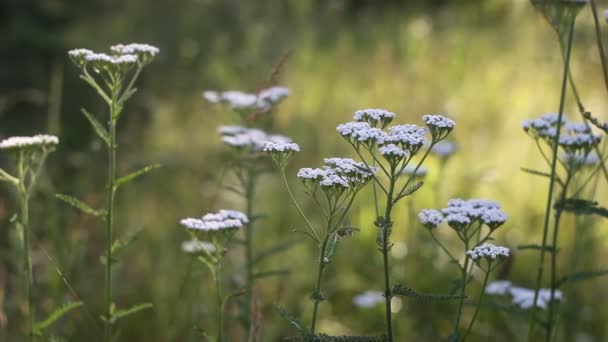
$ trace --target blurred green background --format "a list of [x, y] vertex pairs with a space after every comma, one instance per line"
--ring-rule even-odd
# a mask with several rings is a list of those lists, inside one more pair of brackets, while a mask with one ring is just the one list
[[[0, 2], [0, 137], [48, 132], [59, 136], [62, 144], [48, 162], [48, 172], [33, 203], [32, 221], [35, 229], [34, 260], [38, 298], [42, 313], [77, 296], [88, 304], [55, 326], [55, 332], [74, 341], [97, 341], [103, 333], [98, 318], [102, 302], [103, 267], [98, 260], [103, 251], [104, 231], [100, 224], [54, 199], [54, 192], [78, 196], [93, 205], [102, 203], [105, 174], [105, 152], [80, 111], [81, 106], [101, 113], [103, 104], [78, 77], [78, 71], [67, 58], [67, 50], [79, 47], [105, 51], [111, 44], [139, 42], [160, 46], [161, 53], [140, 78], [138, 94], [129, 102], [119, 126], [119, 175], [157, 161], [164, 165], [118, 194], [118, 235], [143, 224], [145, 231], [124, 256], [116, 272], [116, 301], [124, 306], [149, 300], [155, 308], [121, 321], [121, 341], [199, 341], [194, 326], [213, 327], [213, 290], [209, 274], [179, 249], [187, 234], [178, 224], [179, 219], [225, 208], [243, 209], [243, 203], [220, 186], [234, 184], [230, 174], [223, 178], [230, 155], [216, 132], [217, 125], [239, 123], [232, 112], [202, 102], [203, 89], [253, 91], [265, 84], [278, 61], [289, 52], [278, 81], [293, 92], [272, 114], [272, 131], [292, 137], [303, 149], [289, 168], [294, 187], [301, 190], [294, 174], [299, 167], [318, 166], [324, 156], [353, 156], [349, 147], [335, 132], [336, 124], [349, 121], [355, 109], [385, 108], [398, 113], [397, 122], [422, 124], [421, 114], [442, 112], [458, 122], [452, 137], [460, 148], [440, 172], [438, 159], [429, 160], [425, 187], [398, 207], [394, 232], [393, 279], [423, 292], [446, 293], [457, 273], [442, 255], [434, 251], [422, 227], [413, 220], [410, 209], [441, 208], [450, 197], [481, 197], [499, 201], [511, 218], [498, 235], [498, 242], [510, 247], [539, 242], [548, 181], [519, 171], [520, 167], [545, 168], [537, 150], [521, 129], [521, 120], [558, 109], [562, 60], [554, 32], [527, 1], [474, 1], [272, 0], [258, 1], [214, 0], [143, 1], [10, 0]], [[362, 231], [342, 245], [326, 276], [326, 301], [321, 304], [319, 330], [332, 334], [377, 334], [383, 332], [382, 308], [354, 308], [351, 297], [366, 290], [380, 290], [381, 259], [376, 247], [371, 195], [360, 196], [349, 220]], [[316, 251], [308, 241], [268, 260], [260, 269], [290, 268], [289, 276], [260, 280], [255, 291], [262, 311], [261, 341], [276, 341], [293, 333], [288, 323], [279, 318], [272, 304], [280, 304], [308, 322]], [[0, 269], [0, 340], [15, 341], [22, 335], [23, 295], [10, 218], [15, 210], [14, 194], [1, 187], [0, 205], [2, 263]], [[563, 321], [563, 341], [605, 341], [608, 337], [605, 324], [608, 280], [600, 278], [568, 289]], [[579, 16], [571, 68], [586, 108], [605, 121], [606, 99], [589, 7]], [[587, 219], [575, 228], [575, 217], [566, 214], [561, 235], [560, 272], [606, 268], [606, 223]], [[275, 173], [263, 177], [256, 199], [257, 212], [265, 214], [254, 236], [257, 251], [295, 237], [290, 229], [301, 223]], [[395, 307], [396, 330], [401, 340], [434, 341], [449, 334], [455, 305], [403, 301]], [[475, 331], [475, 340], [518, 341], [527, 326], [521, 314], [483, 310]], [[535, 251], [521, 251], [502, 275], [520, 285], [533, 288], [537, 258]], [[238, 245], [230, 251], [228, 287], [238, 287], [243, 251]], [[580, 120], [574, 100], [569, 98], [566, 112], [571, 120]], [[239, 323], [228, 321], [232, 341], [242, 339]], [[595, 198], [605, 204], [606, 181], [600, 178]], [[438, 234], [450, 245], [457, 246], [455, 237], [446, 229]], [[576, 256], [570, 251], [577, 235], [582, 248]], [[297, 191], [310, 213], [314, 209], [301, 191]], [[55, 269], [59, 268], [73, 291]]]

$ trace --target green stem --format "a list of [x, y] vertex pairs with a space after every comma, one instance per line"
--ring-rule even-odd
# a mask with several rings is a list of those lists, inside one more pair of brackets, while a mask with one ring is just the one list
[[321, 284], [322, 276], [324, 269], [326, 265], [325, 258], [325, 251], [330, 234], [327, 234], [321, 247], [320, 252], [318, 268], [317, 276], [315, 288], [312, 298], [314, 302], [313, 307], [311, 323], [311, 330], [314, 335], [315, 332], [316, 324], [318, 308], [319, 304], [323, 300], [321, 292]]
[[[551, 253], [551, 291], [548, 311], [549, 309], [548, 323], [546, 326], [546, 332], [545, 341], [551, 341], [552, 337], [552, 330], [555, 322], [554, 321], [555, 310], [554, 305], [554, 297], [557, 286], [557, 253]], [[552, 245], [553, 250], [556, 251], [557, 247], [559, 228], [562, 210], [556, 210], [554, 222]], [[572, 178], [570, 171], [568, 173], [566, 181], [560, 197], [560, 201], [565, 200], [567, 192], [568, 186]]]
[[391, 173], [389, 190], [387, 194], [387, 201], [386, 208], [382, 230], [382, 246], [381, 250], [383, 255], [384, 283], [385, 289], [385, 303], [386, 325], [386, 333], [388, 342], [392, 342], [393, 340], [391, 300], [392, 298], [390, 284], [390, 271], [388, 253], [389, 255], [390, 246], [391, 214], [394, 203], [393, 195], [395, 188], [394, 168], [391, 168]]
[[112, 297], [112, 269], [113, 259], [112, 255], [113, 233], [114, 204], [115, 192], [115, 181], [116, 135], [116, 121], [112, 118], [115, 112], [111, 110], [109, 122], [110, 145], [108, 148], [108, 167], [107, 194], [108, 198], [106, 220], [106, 246], [105, 291], [105, 314], [106, 320], [104, 328], [104, 341], [109, 342], [112, 338], [112, 328], [111, 309], [113, 300]]
[[466, 331], [462, 338], [462, 341], [465, 341], [473, 326], [479, 312], [481, 305], [481, 301], [484, 295], [485, 290], [489, 277], [490, 272], [488, 270], [485, 275], [483, 283], [481, 289], [476, 307], [474, 314]]
[[290, 188], [285, 175], [285, 171], [286, 170], [282, 169], [280, 171], [282, 179], [287, 190], [293, 203], [303, 219], [304, 219], [307, 225], [313, 233], [316, 241], [317, 243], [321, 242], [318, 235], [314, 228], [304, 213], [295, 199], [295, 198]]
[[[549, 225], [556, 175], [556, 170], [558, 150], [558, 143], [562, 124], [558, 124], [555, 138], [553, 143], [552, 150], [551, 175], [550, 180], [545, 214], [539, 264], [537, 274], [534, 299], [533, 304], [537, 303], [539, 290], [541, 287], [544, 269], [544, 262], [546, 251], [546, 247]], [[558, 123], [562, 122], [566, 96], [568, 75], [569, 75], [569, 65], [572, 47], [575, 20], [573, 18], [568, 31], [568, 39], [566, 49], [566, 54], [564, 64], [559, 107]], [[528, 341], [531, 342], [533, 338], [534, 329], [536, 321], [536, 317], [538, 309], [536, 305], [533, 305], [530, 320], [528, 335]]]
[[221, 267], [217, 264], [214, 272], [215, 278], [217, 296], [218, 312], [218, 342], [224, 342], [223, 332], [223, 328], [224, 304], [224, 300], [222, 296], [221, 285]]
[[30, 248], [30, 239], [31, 241], [29, 222], [29, 196], [25, 182], [26, 175], [24, 169], [24, 152], [19, 150], [18, 161], [18, 175], [19, 181], [18, 186], [20, 202], [20, 221], [23, 231], [23, 243], [24, 269], [26, 277], [26, 291], [28, 307], [28, 333], [30, 341], [35, 341], [34, 329], [35, 319], [35, 309], [33, 289], [33, 280], [32, 265]]
[[253, 209], [255, 190], [255, 172], [252, 168], [248, 169], [245, 186], [246, 208], [246, 214], [249, 219], [249, 222], [246, 228], [245, 233], [246, 268], [246, 272], [247, 282], [246, 286], [247, 290], [246, 295], [246, 310], [245, 315], [248, 332], [248, 336], [251, 338], [252, 331], [251, 316], [251, 312], [253, 305], [253, 290], [254, 286], [253, 267], [254, 258], [253, 251], [253, 230], [254, 228]]
[[[460, 323], [462, 316], [466, 286], [467, 280], [467, 272], [470, 260], [468, 256], [466, 256], [463, 268], [461, 270], [460, 294], [458, 310], [454, 325], [452, 336], [457, 336]], [[469, 249], [468, 239], [465, 243], [465, 250]]]

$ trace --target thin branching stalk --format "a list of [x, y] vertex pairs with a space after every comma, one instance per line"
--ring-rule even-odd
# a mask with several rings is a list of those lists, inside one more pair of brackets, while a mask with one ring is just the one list
[[20, 222], [23, 233], [23, 245], [24, 265], [24, 269], [26, 277], [26, 290], [28, 309], [28, 336], [30, 341], [35, 341], [34, 329], [35, 319], [35, 308], [33, 286], [33, 280], [32, 265], [30, 247], [31, 240], [29, 222], [29, 197], [28, 190], [25, 184], [25, 179], [27, 171], [24, 165], [24, 152], [19, 150], [18, 159], [18, 173], [19, 183], [18, 187], [19, 193], [20, 217]]
[[321, 285], [322, 275], [326, 265], [325, 256], [325, 250], [330, 236], [331, 235], [327, 234], [320, 249], [319, 256], [319, 260], [318, 269], [315, 287], [312, 297], [314, 303], [313, 308], [311, 322], [311, 330], [313, 334], [315, 333], [317, 317], [319, 303], [324, 300], [321, 293]]
[[224, 342], [223, 329], [223, 319], [225, 312], [225, 301], [222, 294], [221, 275], [221, 267], [219, 261], [213, 273], [215, 279], [218, 310], [218, 337], [217, 342]]
[[462, 338], [462, 341], [465, 341], [473, 326], [480, 310], [481, 304], [485, 291], [486, 286], [489, 278], [490, 271], [488, 270], [485, 274], [481, 289], [473, 316], [465, 333]]
[[255, 193], [256, 173], [253, 168], [248, 167], [246, 176], [244, 186], [245, 184], [246, 215], [250, 220], [246, 227], [245, 234], [246, 273], [246, 277], [247, 281], [246, 286], [247, 289], [245, 301], [246, 305], [246, 311], [245, 315], [247, 324], [248, 336], [252, 335], [252, 327], [251, 315], [253, 304], [254, 279], [253, 274], [254, 263], [253, 246], [253, 232], [255, 219], [254, 218], [254, 199]]
[[542, 282], [544, 270], [544, 264], [550, 219], [552, 207], [554, 187], [555, 187], [556, 171], [559, 139], [563, 118], [563, 113], [566, 99], [567, 83], [569, 72], [569, 65], [572, 47], [575, 19], [572, 20], [569, 26], [568, 35], [561, 88], [557, 130], [555, 138], [553, 142], [552, 151], [551, 169], [549, 187], [544, 222], [539, 264], [537, 274], [534, 299], [531, 314], [528, 335], [528, 341], [531, 342], [533, 339], [534, 328], [536, 323], [536, 317], [538, 309], [536, 305], [538, 299], [538, 295]]
[[110, 141], [108, 149], [108, 165], [107, 188], [107, 212], [105, 220], [106, 222], [106, 244], [105, 293], [104, 308], [106, 320], [104, 328], [104, 341], [109, 342], [112, 338], [112, 324], [110, 321], [113, 298], [112, 292], [112, 266], [113, 262], [112, 255], [113, 233], [114, 203], [115, 193], [114, 189], [115, 185], [115, 169], [116, 147], [115, 138], [116, 140], [116, 122], [114, 119], [114, 105], [111, 105], [111, 109], [109, 125], [109, 133]]
[[[557, 253], [553, 252], [551, 255], [551, 288], [549, 304], [549, 309], [548, 321], [546, 327], [545, 341], [551, 341], [555, 320], [555, 306], [554, 302], [555, 292], [557, 288]], [[559, 228], [560, 221], [563, 211], [560, 209], [556, 209], [554, 223], [553, 232], [552, 247], [556, 252], [557, 247]], [[572, 176], [570, 170], [568, 170], [568, 175], [559, 200], [562, 201], [566, 199], [567, 192]]]
[[[452, 336], [457, 336], [459, 327], [461, 320], [464, 304], [466, 286], [468, 275], [468, 271], [470, 258], [466, 255], [464, 265], [461, 270], [460, 287], [460, 296], [457, 314], [454, 324]], [[467, 238], [465, 241], [465, 250], [469, 250], [469, 241]]]

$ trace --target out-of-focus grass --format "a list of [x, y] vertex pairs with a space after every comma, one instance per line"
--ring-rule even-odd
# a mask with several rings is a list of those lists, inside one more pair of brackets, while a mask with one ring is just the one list
[[[298, 167], [318, 166], [323, 157], [348, 155], [351, 151], [335, 132], [336, 125], [349, 120], [356, 109], [371, 107], [385, 108], [398, 113], [397, 123], [421, 123], [422, 113], [444, 113], [458, 122], [452, 138], [459, 144], [459, 151], [439, 175], [437, 160], [429, 159], [427, 183], [412, 199], [414, 208], [441, 207], [451, 197], [483, 197], [499, 201], [511, 216], [497, 239], [510, 247], [539, 242], [548, 181], [519, 171], [520, 167], [543, 169], [543, 161], [520, 127], [522, 119], [557, 110], [562, 56], [553, 33], [525, 0], [506, 5], [499, 1], [485, 1], [476, 6], [449, 5], [434, 13], [422, 9], [365, 11], [347, 18], [338, 10], [317, 13], [303, 1], [283, 6], [274, 1], [259, 6], [244, 4], [225, 16], [226, 21], [210, 20], [210, 1], [200, 1], [169, 8], [158, 4], [143, 8], [126, 6], [125, 12], [102, 18], [109, 29], [92, 41], [92, 28], [82, 23], [74, 27], [73, 41], [85, 47], [103, 47], [115, 41], [138, 40], [159, 44], [162, 54], [144, 77], [136, 105], [124, 114], [127, 128], [121, 132], [120, 170], [123, 174], [149, 161], [165, 165], [118, 196], [119, 233], [144, 223], [146, 231], [127, 253], [118, 269], [116, 294], [120, 303], [154, 302], [155, 309], [122, 321], [123, 340], [185, 340], [192, 335], [192, 311], [208, 312], [213, 297], [209, 274], [194, 270], [196, 283], [189, 279], [190, 258], [180, 251], [180, 242], [188, 237], [178, 225], [178, 219], [225, 207], [239, 208], [243, 203], [218, 187], [229, 151], [219, 142], [216, 126], [238, 122], [232, 113], [204, 104], [200, 95], [203, 89], [254, 89], [263, 84], [280, 55], [289, 49], [292, 53], [280, 76], [281, 84], [290, 87], [293, 93], [273, 115], [273, 131], [293, 137], [303, 147], [290, 169], [291, 179], [297, 189], [295, 173]], [[382, 310], [354, 308], [350, 299], [359, 292], [380, 288], [381, 260], [376, 250], [373, 206], [370, 191], [356, 203], [349, 221], [362, 230], [353, 238], [343, 242], [327, 273], [326, 301], [321, 306], [319, 330], [332, 334], [369, 334], [382, 332]], [[263, 309], [262, 341], [273, 341], [289, 333], [289, 327], [271, 308], [277, 302], [308, 321], [315, 249], [306, 242], [280, 256], [270, 259], [260, 269], [291, 267], [289, 278], [260, 280], [256, 292]], [[101, 227], [61, 206], [54, 206], [67, 225], [59, 227], [59, 242], [50, 250], [58, 254], [74, 287], [93, 308], [100, 303], [102, 269], [97, 262], [102, 246]], [[411, 223], [405, 202], [396, 211], [394, 232], [399, 251], [393, 252], [394, 279], [423, 292], [445, 293], [456, 274], [443, 256], [433, 254], [427, 236], [421, 233], [416, 242], [405, 240], [422, 227]], [[258, 225], [255, 241], [258, 251], [292, 237], [291, 228], [302, 224], [275, 175], [267, 175], [258, 189], [257, 210], [267, 215]], [[592, 38], [591, 16], [587, 11], [580, 15], [573, 58], [573, 71], [585, 104], [595, 115], [604, 118], [606, 95]], [[404, 299], [396, 315], [397, 334], [403, 339], [432, 340], [449, 333], [454, 304], [418, 304]], [[579, 332], [605, 339], [605, 298], [600, 292], [607, 280], [596, 280], [580, 285]], [[70, 192], [100, 202], [94, 193], [102, 184], [78, 173], [93, 169], [85, 164], [96, 162], [95, 144], [80, 147], [70, 156], [75, 176]], [[521, 327], [506, 314], [482, 314], [477, 330], [481, 339], [513, 340]], [[606, 238], [600, 221], [586, 231], [590, 236], [583, 269], [604, 268]], [[510, 279], [523, 286], [533, 286], [537, 252], [516, 252]], [[574, 232], [572, 216], [566, 217], [562, 231], [561, 273], [566, 273]], [[80, 339], [97, 336], [97, 329], [83, 313], [74, 333]], [[235, 279], [244, 252], [237, 246], [229, 254]], [[571, 120], [579, 119], [574, 101], [570, 97], [566, 112]], [[606, 203], [604, 181], [597, 188], [599, 202]], [[241, 20], [250, 23], [239, 31], [230, 25]], [[168, 28], [164, 21], [154, 21], [162, 14], [176, 25]], [[292, 21], [282, 20], [282, 11], [293, 10]], [[79, 120], [77, 111], [68, 111], [63, 117]], [[439, 232], [440, 238], [454, 239], [448, 230]], [[440, 195], [432, 193], [441, 176]], [[69, 108], [79, 107], [78, 100], [69, 99]], [[315, 210], [310, 202], [304, 209]], [[223, 183], [234, 181], [227, 175]], [[51, 270], [47, 277], [57, 278]]]

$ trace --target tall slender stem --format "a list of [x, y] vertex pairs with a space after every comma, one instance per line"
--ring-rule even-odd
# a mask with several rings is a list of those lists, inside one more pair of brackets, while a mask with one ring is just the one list
[[112, 337], [111, 309], [112, 305], [112, 266], [113, 262], [112, 258], [113, 230], [114, 203], [115, 187], [115, 168], [116, 146], [115, 140], [116, 136], [116, 121], [114, 118], [114, 112], [112, 107], [109, 122], [109, 128], [110, 140], [108, 150], [108, 167], [107, 194], [108, 198], [106, 220], [106, 246], [105, 291], [105, 314], [106, 320], [104, 328], [104, 341], [109, 342]]
[[35, 319], [35, 310], [33, 288], [33, 280], [32, 265], [30, 247], [30, 239], [31, 241], [29, 222], [29, 196], [25, 184], [25, 176], [23, 168], [24, 156], [22, 151], [19, 152], [18, 169], [19, 177], [20, 181], [18, 186], [19, 190], [20, 204], [20, 221], [23, 231], [23, 243], [24, 269], [26, 277], [26, 291], [28, 307], [28, 332], [30, 341], [35, 341], [34, 329]]
[[[466, 286], [468, 275], [467, 271], [468, 271], [469, 262], [470, 260], [468, 256], [465, 259], [464, 265], [461, 271], [460, 295], [459, 304], [457, 315], [455, 320], [454, 325], [452, 336], [457, 336], [463, 310], [465, 295]], [[469, 249], [468, 239], [465, 243], [465, 250]]]
[[544, 262], [546, 251], [546, 246], [549, 227], [549, 223], [552, 206], [553, 195], [555, 183], [558, 148], [558, 144], [560, 133], [566, 96], [568, 75], [569, 75], [569, 65], [572, 47], [575, 19], [573, 18], [568, 31], [568, 38], [566, 48], [561, 89], [557, 130], [556, 135], [553, 143], [552, 150], [551, 175], [550, 180], [543, 228], [542, 245], [537, 275], [533, 305], [530, 320], [528, 335], [528, 341], [532, 341], [536, 320], [537, 308], [536, 304], [538, 299], [538, 295], [543, 276], [544, 268]]
[[314, 335], [315, 332], [316, 324], [318, 308], [319, 304], [323, 299], [321, 293], [321, 284], [322, 276], [324, 269], [326, 265], [325, 258], [325, 251], [329, 237], [331, 235], [327, 234], [321, 247], [320, 252], [318, 270], [315, 288], [314, 292], [312, 297], [314, 302], [311, 323], [311, 330]]
[[[551, 253], [551, 288], [549, 304], [549, 314], [546, 329], [545, 341], [550, 341], [552, 338], [552, 332], [554, 324], [554, 317], [555, 313], [554, 302], [555, 291], [557, 287], [557, 253], [556, 253], [560, 221], [563, 210], [557, 209], [555, 214], [552, 243], [553, 253]], [[559, 200], [562, 201], [566, 198], [568, 187], [572, 178], [571, 172], [569, 170], [566, 181]]]
[[484, 295], [485, 290], [489, 277], [490, 271], [488, 270], [485, 275], [484, 279], [479, 296], [474, 314], [465, 333], [462, 338], [462, 341], [465, 341], [473, 326], [479, 312], [481, 305], [481, 301]]
[[249, 339], [252, 332], [251, 312], [253, 305], [253, 290], [254, 286], [253, 267], [253, 262], [254, 258], [253, 251], [253, 230], [254, 228], [253, 209], [255, 190], [255, 171], [250, 168], [247, 171], [245, 186], [246, 210], [246, 216], [250, 219], [245, 231], [245, 243], [246, 265], [247, 288], [246, 297], [246, 311], [245, 315]]
[[393, 176], [394, 170], [394, 166], [391, 170], [391, 179], [389, 189], [387, 195], [386, 211], [383, 219], [384, 221], [379, 229], [382, 229], [382, 247], [384, 275], [385, 297], [386, 330], [387, 338], [387, 342], [392, 342], [393, 340], [391, 300], [390, 275], [389, 259], [388, 256], [390, 248], [390, 232], [392, 223], [391, 218], [391, 214], [394, 203], [393, 196], [395, 188], [395, 177]]
[[221, 286], [221, 267], [218, 263], [214, 272], [216, 287], [216, 292], [218, 304], [218, 342], [224, 342], [223, 331], [223, 327], [224, 305], [224, 300], [222, 295]]

